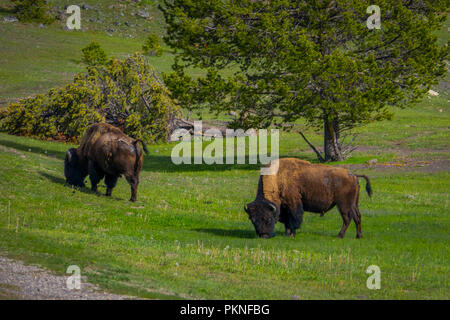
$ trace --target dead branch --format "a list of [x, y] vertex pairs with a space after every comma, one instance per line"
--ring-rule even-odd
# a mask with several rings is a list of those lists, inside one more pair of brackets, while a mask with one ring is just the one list
[[312, 145], [301, 131], [297, 131], [302, 137], [305, 141], [311, 148], [316, 154], [319, 159], [320, 160], [318, 161], [325, 162], [325, 160], [319, 151]]

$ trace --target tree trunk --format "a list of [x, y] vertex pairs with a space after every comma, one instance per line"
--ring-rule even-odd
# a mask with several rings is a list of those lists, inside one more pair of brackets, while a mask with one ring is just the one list
[[334, 120], [329, 120], [327, 116], [324, 116], [324, 154], [325, 154], [324, 158], [325, 162], [340, 161], [344, 160], [342, 153], [340, 141], [339, 126], [339, 122], [337, 118], [333, 119]]

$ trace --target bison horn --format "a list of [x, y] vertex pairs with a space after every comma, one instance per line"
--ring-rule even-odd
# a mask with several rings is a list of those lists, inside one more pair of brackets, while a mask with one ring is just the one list
[[69, 149], [66, 153], [67, 158], [69, 163], [70, 163], [72, 158], [72, 154], [70, 150]]
[[276, 206], [274, 204], [270, 203], [269, 204], [271, 207], [273, 212], [275, 213], [277, 210]]
[[248, 212], [248, 208], [246, 204], [244, 207], [245, 212], [249, 213]]

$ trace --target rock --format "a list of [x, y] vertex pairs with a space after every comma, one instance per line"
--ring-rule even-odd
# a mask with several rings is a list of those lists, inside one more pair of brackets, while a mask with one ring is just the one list
[[150, 16], [150, 15], [147, 11], [143, 10], [139, 10], [136, 14], [136, 15], [141, 17], [144, 18], [149, 18]]
[[415, 199], [415, 196], [413, 195], [408, 194], [404, 196], [407, 198], [410, 199]]
[[133, 26], [127, 21], [123, 24], [126, 25], [128, 27], [129, 27]]
[[120, 26], [120, 23], [116, 21], [113, 23], [115, 26]]
[[430, 96], [439, 96], [439, 93], [433, 90], [429, 90], [428, 93]]
[[19, 21], [16, 17], [12, 16], [5, 16], [4, 19], [5, 22], [17, 22]]
[[86, 4], [82, 4], [81, 8], [84, 10], [92, 10], [93, 9], [90, 5]]
[[379, 161], [377, 159], [373, 159], [368, 161], [365, 163], [368, 165], [374, 165]]

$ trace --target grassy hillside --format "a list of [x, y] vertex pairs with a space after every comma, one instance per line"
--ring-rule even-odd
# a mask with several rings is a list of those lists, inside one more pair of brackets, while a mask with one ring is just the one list
[[[375, 195], [371, 200], [362, 191], [360, 205], [363, 218], [363, 239], [356, 241], [354, 224], [350, 227], [344, 240], [336, 239], [342, 220], [335, 209], [323, 217], [307, 213], [301, 230], [295, 239], [284, 237], [282, 225], [276, 226], [277, 237], [267, 240], [258, 239], [242, 207], [254, 198], [259, 171], [257, 166], [243, 165], [217, 166], [174, 166], [170, 160], [171, 145], [152, 145], [145, 161], [137, 203], [129, 203], [129, 186], [121, 178], [111, 200], [85, 189], [76, 190], [64, 185], [63, 156], [70, 145], [40, 141], [0, 134], [0, 159], [2, 166], [0, 173], [0, 248], [11, 256], [42, 264], [62, 275], [68, 265], [78, 264], [89, 280], [111, 290], [153, 298], [272, 298], [277, 299], [306, 298], [448, 298], [448, 271], [450, 218], [448, 204], [449, 175], [448, 170], [448, 137], [449, 109], [441, 97], [432, 97], [426, 105], [400, 112], [396, 121], [372, 126], [361, 133], [367, 142], [356, 155], [341, 165], [371, 177]], [[281, 156], [294, 156], [314, 160], [313, 155], [295, 134], [282, 133]], [[374, 263], [382, 269], [382, 289], [374, 292], [366, 288], [366, 268]], [[375, 157], [380, 162], [368, 167], [364, 162]]]
[[[242, 208], [244, 204], [254, 199], [259, 171], [252, 166], [176, 166], [170, 163], [170, 145], [152, 146], [142, 174], [138, 203], [129, 203], [129, 186], [121, 179], [111, 200], [85, 189], [74, 190], [64, 184], [63, 157], [68, 145], [42, 142], [0, 134], [0, 158], [2, 165], [0, 176], [0, 247], [11, 256], [42, 264], [61, 274], [69, 264], [78, 264], [89, 280], [111, 289], [147, 297], [216, 298], [271, 298], [278, 299], [303, 298], [448, 298], [448, 254], [450, 221], [448, 203], [449, 171], [410, 165], [399, 169], [395, 167], [353, 168], [359, 173], [365, 173], [372, 178], [375, 195], [371, 201], [362, 193], [360, 206], [363, 217], [363, 239], [356, 241], [354, 225], [350, 227], [344, 240], [335, 238], [342, 222], [336, 209], [322, 217], [308, 213], [296, 239], [284, 238], [281, 224], [277, 226], [277, 237], [268, 241], [258, 239]], [[382, 290], [372, 292], [366, 288], [366, 268], [374, 263], [382, 269]]]
[[[63, 170], [64, 152], [73, 145], [33, 140], [0, 133], [0, 253], [44, 266], [59, 274], [64, 274], [69, 265], [79, 265], [83, 276], [105, 289], [149, 298], [272, 299], [386, 299], [448, 299], [450, 295], [448, 278], [450, 237], [449, 190], [449, 137], [450, 111], [448, 81], [434, 88], [441, 94], [437, 97], [428, 96], [419, 104], [403, 110], [395, 110], [394, 120], [371, 124], [357, 130], [358, 135], [354, 142], [359, 148], [348, 161], [334, 164], [371, 177], [374, 193], [372, 200], [361, 191], [360, 206], [364, 239], [356, 240], [353, 222], [343, 240], [336, 238], [342, 223], [336, 208], [322, 217], [306, 212], [303, 225], [295, 239], [284, 237], [282, 224], [276, 227], [277, 236], [271, 240], [258, 239], [242, 207], [254, 199], [259, 173], [258, 166], [245, 165], [207, 166], [174, 166], [170, 158], [173, 144], [151, 145], [142, 171], [137, 203], [129, 203], [129, 185], [121, 178], [111, 198], [104, 198], [105, 186], [101, 185], [97, 194], [85, 189], [73, 189], [65, 185]], [[70, 82], [73, 74], [85, 68], [79, 62], [82, 48], [93, 40], [100, 42], [110, 56], [123, 56], [141, 49], [140, 27], [162, 33], [159, 14], [150, 0], [138, 5], [128, 1], [83, 1], [94, 8], [82, 11], [88, 18], [84, 31], [74, 32], [64, 31], [61, 24], [45, 27], [2, 22], [2, 16], [8, 15], [8, 5], [2, 1], [0, 15], [0, 104]], [[280, 150], [282, 157], [292, 156], [315, 161], [314, 155], [298, 134], [282, 132]], [[366, 268], [377, 264], [381, 269], [381, 290], [368, 290]], [[151, 63], [160, 71], [169, 70], [172, 57], [166, 53], [162, 58], [150, 58]], [[117, 20], [114, 33], [108, 32], [109, 25], [97, 24], [95, 7], [103, 13], [105, 21]], [[142, 23], [132, 14], [145, 7], [152, 19]], [[315, 144], [320, 145], [320, 136], [309, 130], [308, 135]], [[132, 33], [124, 23], [129, 21], [141, 25]], [[60, 9], [70, 1], [53, 1]], [[123, 5], [124, 17], [112, 5]], [[449, 33], [444, 32], [440, 34], [442, 42]], [[377, 158], [375, 166], [365, 163]], [[205, 113], [206, 119], [214, 119], [213, 115]]]
[[[140, 6], [133, 1], [83, 1], [93, 8], [88, 10], [81, 9], [82, 30], [69, 31], [64, 28], [67, 18], [56, 22], [50, 26], [40, 26], [36, 24], [24, 24], [17, 22], [5, 22], [4, 17], [11, 15], [11, 4], [8, 0], [0, 3], [0, 108], [8, 103], [33, 94], [42, 93], [55, 86], [61, 86], [71, 81], [74, 74], [85, 70], [85, 66], [81, 62], [81, 49], [93, 41], [98, 41], [110, 57], [121, 57], [141, 50], [146, 36], [151, 32], [156, 32], [162, 36], [162, 18], [152, 1], [143, 1]], [[167, 53], [162, 57], [150, 57], [148, 61], [160, 71], [169, 71], [172, 59], [171, 54]], [[65, 12], [64, 7], [72, 1], [52, 1], [55, 6], [55, 10]], [[138, 10], [143, 10], [149, 13], [149, 18], [145, 19], [135, 15]], [[113, 24], [118, 21], [119, 27]], [[129, 23], [131, 27], [126, 26], [125, 22]]]

